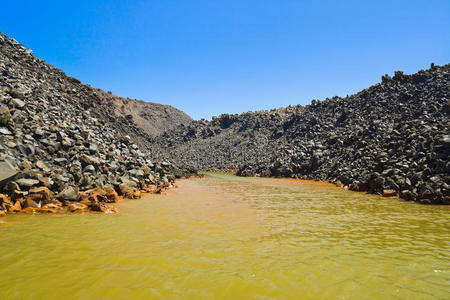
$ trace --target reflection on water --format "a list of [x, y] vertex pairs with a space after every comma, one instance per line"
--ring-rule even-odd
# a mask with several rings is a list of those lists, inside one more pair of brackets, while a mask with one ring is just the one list
[[171, 191], [165, 196], [151, 195], [140, 201], [126, 201], [118, 204], [121, 215], [58, 215], [40, 216], [12, 215], [1, 219], [0, 230], [0, 299], [168, 299], [375, 299], [450, 299], [450, 240], [449, 207], [422, 205], [346, 191], [327, 184], [285, 179], [243, 178], [222, 174], [208, 174], [204, 179], [184, 180], [179, 182], [180, 188]]

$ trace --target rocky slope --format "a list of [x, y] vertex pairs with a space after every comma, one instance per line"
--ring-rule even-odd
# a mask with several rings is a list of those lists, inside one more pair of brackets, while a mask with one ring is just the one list
[[139, 127], [149, 134], [153, 136], [159, 135], [163, 132], [174, 128], [181, 124], [189, 124], [192, 120], [187, 114], [169, 105], [141, 101], [128, 98], [123, 98], [104, 91], [100, 89], [96, 89], [96, 91], [103, 103], [111, 108], [117, 116], [122, 116], [131, 120]]
[[382, 82], [346, 98], [335, 97], [324, 101], [313, 101], [309, 106], [296, 106], [270, 111], [251, 112], [238, 115], [222, 115], [209, 122], [204, 120], [181, 126], [164, 134], [161, 139], [172, 148], [173, 153], [186, 163], [200, 169], [235, 169], [238, 175], [292, 177], [332, 181], [353, 190], [382, 194], [386, 196], [400, 195], [404, 199], [425, 203], [450, 204], [450, 169], [449, 154], [450, 148], [449, 123], [450, 101], [450, 64], [441, 67], [432, 65], [430, 69], [408, 76], [398, 71], [392, 78], [387, 75], [382, 77]]
[[65, 74], [60, 70], [35, 57], [31, 51], [0, 32], [0, 194], [0, 215], [10, 212], [25, 210], [33, 213], [40, 212], [53, 212], [65, 207], [71, 211], [81, 211], [89, 209], [94, 211], [109, 212], [116, 211], [108, 203], [117, 201], [117, 194], [136, 199], [142, 190], [156, 192], [171, 185], [175, 177], [191, 174], [189, 170], [167, 157], [164, 147], [155, 143], [150, 143], [151, 137], [130, 120], [116, 115], [112, 109], [104, 105], [98, 91]]

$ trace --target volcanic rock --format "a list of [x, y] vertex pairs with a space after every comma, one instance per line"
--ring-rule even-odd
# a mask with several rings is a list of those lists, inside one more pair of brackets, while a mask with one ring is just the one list
[[56, 197], [58, 199], [62, 201], [66, 200], [71, 201], [75, 201], [78, 197], [78, 191], [74, 188], [69, 186], [59, 193], [58, 194]]
[[[18, 200], [27, 200], [27, 206], [34, 206], [32, 201], [45, 203], [50, 196], [45, 193], [33, 193], [34, 197], [43, 197], [39, 202], [34, 198], [27, 199], [27, 190], [44, 187], [62, 201], [77, 201], [78, 193], [98, 187], [113, 186], [120, 184], [119, 177], [138, 177], [133, 197], [150, 181], [159, 186], [165, 185], [164, 176], [170, 180], [195, 173], [194, 169], [185, 167], [178, 159], [170, 154], [166, 147], [132, 122], [126, 119], [111, 106], [106, 105], [107, 99], [102, 96], [103, 92], [83, 84], [78, 80], [68, 76], [62, 71], [33, 56], [31, 51], [0, 32], [0, 60], [1, 64], [0, 81], [0, 193], [7, 193], [15, 206], [14, 211], [20, 210], [21, 206]], [[156, 119], [148, 118], [156, 124], [165, 124], [171, 122], [169, 110], [164, 112], [152, 114]], [[116, 201], [117, 195], [108, 190], [105, 200], [111, 202]], [[169, 166], [158, 165], [163, 161], [171, 161]], [[165, 122], [160, 122], [159, 117], [169, 117]], [[144, 169], [150, 170], [143, 175], [139, 170]], [[83, 207], [72, 207], [73, 210], [83, 210]]]
[[13, 179], [18, 173], [14, 167], [9, 163], [6, 161], [0, 161], [0, 186]]
[[286, 177], [322, 180], [339, 183], [351, 189], [381, 194], [387, 190], [392, 190], [403, 198], [429, 204], [444, 204], [450, 196], [450, 136], [449, 120], [450, 104], [450, 65], [438, 66], [432, 64], [430, 68], [411, 75], [396, 72], [394, 77], [383, 76], [380, 83], [344, 98], [338, 97], [328, 98], [323, 101], [314, 100], [307, 106], [294, 106], [266, 111], [249, 112], [238, 115], [223, 114], [209, 121], [201, 120], [181, 125], [162, 134], [159, 140], [171, 148], [172, 154], [191, 167], [206, 170], [234, 170], [240, 176], [263, 176]]

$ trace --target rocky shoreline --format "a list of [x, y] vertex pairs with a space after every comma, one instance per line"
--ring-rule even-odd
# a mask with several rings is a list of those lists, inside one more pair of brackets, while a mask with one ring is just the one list
[[403, 199], [426, 204], [450, 204], [450, 124], [449, 120], [450, 106], [450, 65], [438, 66], [432, 64], [430, 68], [410, 75], [397, 71], [393, 77], [385, 75], [380, 83], [345, 98], [335, 97], [321, 101], [313, 100], [310, 106], [291, 106], [286, 108], [215, 117], [210, 121], [202, 120], [183, 125], [162, 135], [162, 142], [169, 146], [173, 154], [189, 165], [198, 169], [237, 170], [236, 174], [242, 176], [286, 177], [327, 181], [354, 191], [361, 191], [388, 196], [398, 196]]
[[[297, 106], [232, 115], [224, 114], [209, 121], [204, 120], [188, 122], [189, 117], [174, 109], [160, 109], [150, 114], [151, 105], [139, 110], [147, 112], [143, 117], [137, 110], [134, 116], [129, 114], [134, 102], [122, 110], [122, 99], [86, 85], [34, 56], [33, 52], [0, 32], [0, 215], [17, 212], [39, 213], [91, 211], [107, 213], [115, 213], [114, 203], [120, 198], [139, 199], [142, 192], [158, 193], [172, 186], [176, 178], [195, 176], [198, 170], [233, 171], [240, 176], [287, 177], [331, 182], [350, 190], [361, 191], [428, 204], [450, 204], [450, 65], [438, 66], [409, 75], [397, 71], [393, 77], [385, 75], [380, 83], [344, 98], [336, 97], [322, 101], [313, 100], [311, 105]], [[152, 120], [156, 117], [165, 119], [153, 127], [152, 135], [145, 131], [144, 120]], [[153, 134], [162, 130], [168, 120], [177, 120], [160, 137]], [[135, 122], [138, 115], [140, 122]]]
[[175, 178], [188, 176], [197, 173], [192, 168], [188, 168], [174, 158], [169, 156], [163, 145], [153, 142], [150, 136], [128, 119], [115, 114], [113, 110], [102, 103], [97, 90], [67, 75], [62, 71], [33, 56], [33, 52], [12, 39], [0, 33], [0, 215], [22, 211], [37, 213], [55, 212], [64, 209], [71, 211], [82, 211], [87, 210], [106, 213], [116, 211], [110, 204], [116, 202], [119, 196], [126, 198], [139, 198], [142, 191], [149, 192], [159, 192], [171, 186]]
[[135, 200], [139, 199], [146, 194], [159, 194], [168, 189], [172, 188], [174, 184], [168, 184], [165, 186], [149, 186], [144, 190], [139, 189], [124, 185], [119, 185], [119, 194], [113, 186], [83, 191], [78, 193], [74, 190], [66, 190], [56, 195], [46, 187], [40, 187], [29, 190], [25, 196], [22, 194], [18, 195], [16, 193], [9, 196], [5, 194], [0, 194], [0, 217], [12, 213], [41, 214], [54, 213], [78, 213], [93, 212], [109, 214], [120, 213], [113, 204], [118, 202], [122, 199], [131, 199]]

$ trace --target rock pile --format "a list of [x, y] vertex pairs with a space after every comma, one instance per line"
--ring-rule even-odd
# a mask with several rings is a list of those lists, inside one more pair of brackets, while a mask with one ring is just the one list
[[310, 106], [295, 106], [269, 111], [250, 112], [239, 115], [222, 115], [209, 122], [204, 120], [181, 126], [162, 135], [162, 140], [170, 146], [174, 154], [178, 156], [186, 163], [200, 169], [235, 169], [240, 176], [261, 176], [294, 177], [334, 182], [350, 189], [391, 196], [399, 195], [403, 199], [429, 204], [450, 204], [450, 164], [449, 160], [450, 146], [449, 116], [450, 110], [450, 65], [436, 66], [432, 64], [430, 69], [408, 76], [397, 70], [392, 78], [387, 75], [382, 77], [382, 82], [346, 98], [335, 97], [324, 101], [313, 100]]
[[34, 213], [39, 212], [53, 212], [62, 208], [72, 211], [90, 210], [104, 212], [116, 212], [110, 204], [117, 201], [119, 195], [131, 198], [139, 198], [141, 191], [157, 192], [170, 186], [175, 177], [188, 175], [189, 171], [167, 157], [163, 146], [150, 143], [151, 138], [132, 122], [123, 117], [116, 116], [113, 111], [102, 103], [97, 91], [89, 86], [81, 84], [79, 80], [65, 75], [62, 71], [33, 56], [33, 52], [0, 32], [0, 215], [23, 210]]

